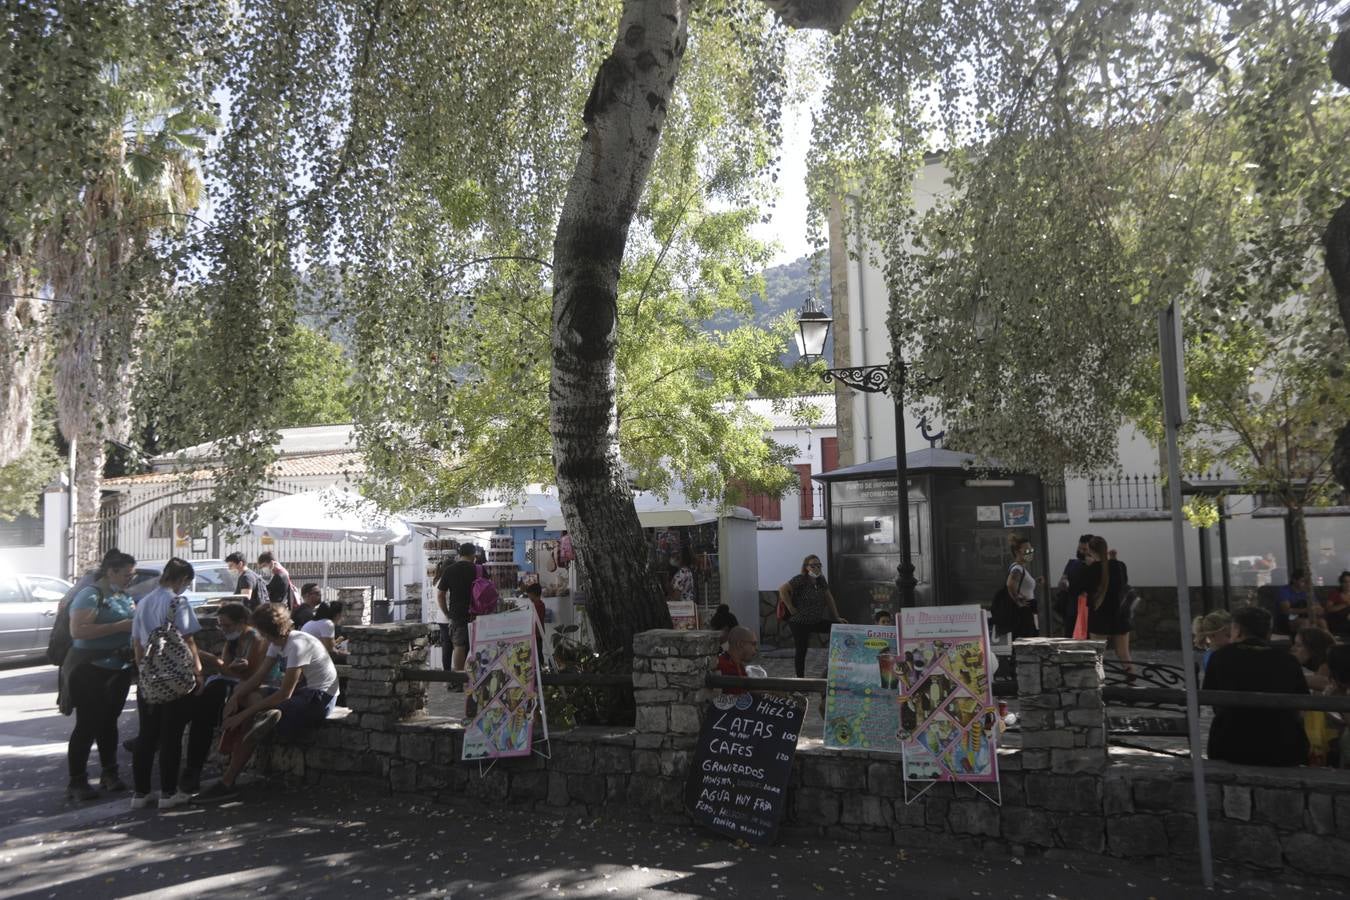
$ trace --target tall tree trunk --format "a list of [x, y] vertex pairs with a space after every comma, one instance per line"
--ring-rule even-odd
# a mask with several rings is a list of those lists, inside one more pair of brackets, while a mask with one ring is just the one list
[[[1350, 335], [1350, 200], [1346, 200], [1334, 214], [1324, 234], [1326, 265], [1334, 286], [1339, 309], [1345, 329]], [[1340, 33], [1329, 54], [1329, 66], [1334, 80], [1346, 87], [1350, 87], [1350, 28]], [[1350, 423], [1345, 423], [1335, 444], [1333, 456], [1333, 470], [1335, 478], [1345, 491], [1350, 492]]]
[[34, 407], [44, 354], [43, 325], [45, 314], [42, 302], [34, 299], [36, 288], [26, 273], [24, 261], [15, 255], [0, 252], [0, 424], [0, 466], [8, 465], [26, 453], [31, 444]]
[[[690, 0], [629, 0], [624, 5], [615, 46], [600, 67], [582, 116], [586, 127], [579, 159], [563, 206], [554, 245], [550, 422], [554, 465], [563, 514], [590, 584], [587, 607], [600, 645], [629, 653], [634, 633], [671, 624], [660, 586], [648, 567], [648, 550], [639, 524], [621, 458], [616, 398], [617, 296], [619, 275], [630, 226], [649, 175], [686, 44]], [[856, 8], [859, 0], [762, 0], [791, 27], [838, 30]]]
[[600, 67], [582, 117], [586, 126], [580, 157], [567, 194], [554, 243], [550, 430], [560, 501], [569, 530], [591, 586], [587, 607], [600, 645], [628, 652], [633, 634], [649, 628], [670, 626], [670, 617], [648, 563], [648, 553], [620, 456], [616, 394], [617, 298], [619, 274], [629, 230], [653, 160], [685, 45], [689, 0], [631, 1], [625, 4], [616, 45]]
[[92, 432], [79, 436], [75, 449], [74, 482], [76, 493], [75, 522], [71, 524], [74, 537], [73, 572], [77, 575], [97, 565], [102, 555], [100, 514], [101, 506], [101, 487], [106, 458], [106, 444]]

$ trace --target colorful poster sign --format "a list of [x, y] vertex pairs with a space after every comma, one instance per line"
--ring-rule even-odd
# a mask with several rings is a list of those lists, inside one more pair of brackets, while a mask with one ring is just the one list
[[977, 605], [911, 608], [900, 610], [899, 706], [905, 780], [915, 781], [949, 781], [992, 782], [998, 779], [995, 746], [997, 710], [993, 700], [988, 669], [989, 650], [984, 611]]
[[765, 694], [718, 694], [705, 710], [701, 732], [686, 783], [686, 805], [697, 823], [726, 836], [760, 844], [772, 843], [783, 814], [794, 754], [805, 711], [804, 706], [789, 698]]
[[898, 736], [899, 714], [896, 701], [898, 684], [897, 655], [897, 632], [895, 627], [835, 624], [831, 630], [827, 674], [824, 744], [828, 748], [861, 749], [894, 753], [901, 753]]
[[1033, 503], [1029, 501], [1019, 501], [1015, 502], [1006, 502], [1002, 503], [1003, 526], [1007, 528], [1022, 527], [1030, 527], [1034, 525]]
[[535, 616], [533, 608], [478, 617], [473, 624], [468, 662], [470, 693], [476, 711], [465, 732], [462, 754], [462, 760], [492, 759], [530, 755], [537, 713], [542, 713], [540, 682], [536, 657]]
[[696, 604], [692, 601], [669, 601], [668, 605], [673, 628], [677, 630], [696, 630], [698, 626], [698, 612]]

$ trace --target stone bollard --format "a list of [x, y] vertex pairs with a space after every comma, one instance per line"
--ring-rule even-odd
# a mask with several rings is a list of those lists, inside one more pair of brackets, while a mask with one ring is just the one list
[[1014, 652], [1017, 662], [1018, 700], [1021, 711], [1022, 768], [1061, 774], [1103, 771], [1108, 761], [1106, 738], [1106, 711], [1102, 696], [1104, 675], [1102, 642], [1046, 638], [1028, 638], [1014, 641]]
[[702, 708], [713, 692], [706, 688], [705, 677], [713, 670], [720, 647], [718, 632], [656, 629], [634, 635], [633, 683], [636, 707], [636, 730], [641, 734], [664, 736], [664, 746], [689, 745], [698, 737]]
[[344, 621], [360, 625], [367, 624], [366, 613], [366, 588], [362, 587], [337, 588], [337, 599], [342, 602], [344, 609]]
[[360, 716], [359, 723], [364, 728], [385, 731], [395, 722], [425, 715], [428, 683], [405, 679], [404, 672], [410, 669], [426, 669], [428, 659], [428, 626], [420, 624], [397, 623], [393, 624], [344, 627], [348, 640], [350, 673], [346, 691], [348, 708]]

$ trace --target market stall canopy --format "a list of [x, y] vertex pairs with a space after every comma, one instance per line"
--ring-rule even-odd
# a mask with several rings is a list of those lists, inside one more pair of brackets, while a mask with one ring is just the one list
[[[660, 528], [687, 527], [715, 522], [721, 518], [755, 519], [754, 514], [744, 507], [735, 506], [722, 509], [685, 506], [665, 506], [659, 498], [640, 497], [635, 499], [640, 525], [644, 528]], [[545, 528], [551, 531], [560, 531], [567, 527], [561, 514], [548, 518]]]
[[403, 544], [412, 539], [412, 531], [407, 522], [386, 512], [373, 502], [347, 490], [330, 487], [322, 490], [289, 495], [270, 500], [259, 506], [251, 526], [252, 531], [259, 535], [265, 534], [276, 540], [291, 540], [335, 543], [345, 541], [378, 545]]
[[541, 525], [561, 516], [561, 510], [556, 497], [540, 493], [528, 493], [518, 498], [480, 504], [447, 511], [413, 513], [408, 516], [419, 525], [438, 526], [453, 528], [482, 528]]

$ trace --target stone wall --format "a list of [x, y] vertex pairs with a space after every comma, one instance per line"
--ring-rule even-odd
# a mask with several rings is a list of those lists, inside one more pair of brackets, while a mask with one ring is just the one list
[[[990, 802], [965, 785], [939, 784], [907, 803], [898, 758], [884, 754], [825, 750], [817, 742], [800, 747], [794, 760], [783, 833], [915, 848], [959, 841], [1011, 854], [1044, 853], [1072, 859], [1100, 855], [1170, 864], [1189, 877], [1196, 873], [1195, 811], [1188, 761], [1107, 752], [1101, 643], [1034, 639], [1017, 643], [1022, 749], [999, 751], [1001, 805]], [[424, 716], [426, 685], [406, 679], [405, 670], [426, 665], [426, 626], [386, 625], [348, 629], [353, 654], [352, 705], [299, 743], [270, 746], [261, 767], [315, 784], [415, 793], [446, 799], [465, 796], [501, 803], [576, 808], [594, 814], [614, 805], [661, 822], [687, 823], [681, 796], [708, 691], [703, 678], [715, 660], [717, 637], [707, 632], [653, 631], [635, 638], [634, 685], [638, 709], [635, 729], [581, 728], [553, 735], [547, 753], [483, 766], [458, 762], [464, 729], [457, 723]], [[1205, 768], [1216, 866], [1307, 880], [1350, 880], [1350, 773], [1327, 770], [1277, 770], [1209, 763]]]

